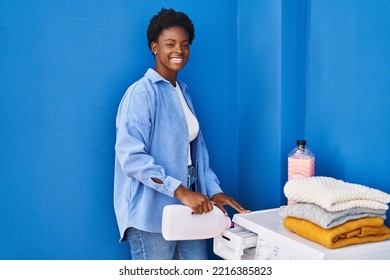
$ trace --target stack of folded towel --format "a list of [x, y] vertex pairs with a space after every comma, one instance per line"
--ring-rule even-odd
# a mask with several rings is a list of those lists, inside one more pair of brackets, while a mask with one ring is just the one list
[[295, 201], [295, 203], [287, 206], [285, 211], [286, 217], [283, 222], [285, 227], [301, 236], [318, 243], [328, 248], [338, 248], [350, 245], [370, 242], [383, 241], [390, 237], [390, 229], [384, 223], [390, 200], [390, 195], [379, 190], [358, 184], [349, 183], [329, 177], [312, 176], [314, 177], [297, 178], [289, 180], [284, 187], [284, 193], [289, 200]]

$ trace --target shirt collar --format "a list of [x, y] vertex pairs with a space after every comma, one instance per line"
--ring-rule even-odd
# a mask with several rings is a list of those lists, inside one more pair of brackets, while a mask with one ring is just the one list
[[[165, 79], [157, 72], [154, 69], [150, 68], [149, 68], [145, 74], [145, 76], [149, 78], [153, 83], [157, 83], [161, 81], [163, 81], [169, 83], [169, 81]], [[179, 83], [180, 88], [185, 89], [183, 88], [187, 89], [188, 87], [187, 85], [179, 80], [177, 80], [178, 85]]]
[[156, 82], [163, 81], [168, 82], [167, 80], [163, 78], [160, 74], [153, 69], [151, 68], [149, 68], [145, 74], [145, 76], [149, 78], [153, 83], [158, 83]]

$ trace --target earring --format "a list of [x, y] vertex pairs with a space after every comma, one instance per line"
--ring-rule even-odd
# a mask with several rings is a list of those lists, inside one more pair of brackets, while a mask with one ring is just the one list
[[155, 50], [154, 55], [156, 55], [156, 51]]

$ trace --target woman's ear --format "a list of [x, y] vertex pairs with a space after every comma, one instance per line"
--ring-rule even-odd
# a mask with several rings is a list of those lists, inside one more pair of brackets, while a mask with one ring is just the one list
[[157, 53], [157, 43], [156, 42], [152, 42], [150, 47], [151, 51], [155, 54]]

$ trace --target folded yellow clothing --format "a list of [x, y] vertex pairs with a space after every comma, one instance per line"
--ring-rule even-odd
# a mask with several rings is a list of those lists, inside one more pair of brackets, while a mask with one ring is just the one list
[[330, 229], [325, 229], [307, 220], [288, 216], [284, 219], [283, 223], [286, 228], [305, 238], [318, 243], [326, 247], [331, 249], [343, 247], [351, 245], [371, 242], [384, 241], [390, 237], [390, 229], [384, 223], [384, 219], [379, 217], [368, 217], [349, 221], [345, 223]]

